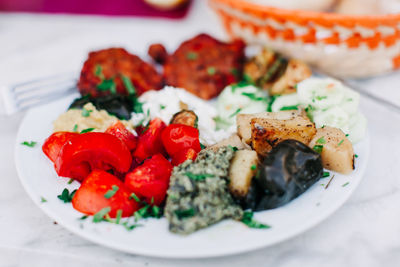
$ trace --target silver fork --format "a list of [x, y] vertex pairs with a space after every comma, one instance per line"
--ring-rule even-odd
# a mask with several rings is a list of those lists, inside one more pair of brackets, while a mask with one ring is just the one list
[[77, 91], [76, 86], [77, 81], [75, 77], [79, 77], [75, 73], [70, 73], [66, 74], [61, 74], [30, 81], [17, 84], [10, 86], [6, 86], [0, 87], [0, 91], [3, 101], [3, 113], [10, 115], [37, 105], [49, 102], [70, 94]]

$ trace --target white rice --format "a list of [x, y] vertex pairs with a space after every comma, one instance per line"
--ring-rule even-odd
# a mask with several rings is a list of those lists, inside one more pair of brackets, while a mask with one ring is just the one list
[[182, 89], [168, 86], [159, 91], [149, 91], [143, 94], [139, 97], [139, 101], [143, 103], [143, 108], [144, 114], [132, 114], [132, 120], [133, 125], [137, 125], [145, 119], [145, 123], [149, 120], [157, 117], [163, 120], [167, 124], [169, 123], [173, 115], [181, 110], [181, 102], [187, 105], [189, 110], [193, 110], [198, 117], [198, 127], [200, 134], [200, 141], [205, 145], [212, 145], [228, 137], [232, 134], [232, 129], [227, 130], [215, 130], [216, 124], [213, 118], [217, 117], [217, 111], [215, 105], [215, 101], [206, 101]]

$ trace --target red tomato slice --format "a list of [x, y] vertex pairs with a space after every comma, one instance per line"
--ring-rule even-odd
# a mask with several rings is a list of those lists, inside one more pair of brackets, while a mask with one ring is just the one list
[[140, 198], [150, 204], [151, 204], [152, 198], [155, 205], [160, 205], [164, 201], [168, 187], [169, 183], [169, 179], [172, 171], [172, 166], [170, 162], [164, 158], [161, 154], [157, 154], [151, 158], [144, 161], [142, 165], [136, 168], [131, 172], [126, 175], [125, 180], [125, 185], [131, 190]]
[[198, 153], [193, 149], [192, 148], [188, 148], [180, 151], [175, 154], [172, 159], [172, 165], [175, 166], [179, 165], [189, 159], [191, 159], [193, 162], [196, 158]]
[[117, 122], [110, 126], [109, 126], [105, 132], [106, 133], [113, 135], [122, 140], [126, 145], [130, 151], [132, 151], [136, 148], [137, 144], [137, 137], [124, 126], [122, 122], [118, 120]]
[[161, 138], [161, 134], [163, 130], [164, 130], [166, 126], [164, 122], [158, 118], [154, 118], [149, 124], [148, 129], [144, 133], [139, 136], [137, 147], [133, 154], [133, 158], [134, 157], [140, 161], [142, 161], [154, 155], [159, 153], [164, 154], [165, 152]]
[[[89, 215], [94, 215], [102, 209], [108, 207], [112, 210], [108, 213], [111, 218], [115, 218], [118, 210], [122, 210], [122, 217], [127, 217], [132, 216], [133, 213], [139, 209], [139, 203], [129, 197], [131, 193], [121, 181], [116, 177], [104, 171], [99, 170], [95, 170], [84, 180], [80, 187], [76, 192], [72, 200], [73, 207], [80, 212]], [[116, 192], [113, 194], [110, 192]]]
[[71, 171], [74, 167], [82, 163], [87, 163], [90, 167], [91, 170], [108, 170], [112, 168], [119, 172], [127, 172], [131, 166], [132, 160], [130, 152], [124, 143], [116, 137], [110, 134], [95, 132], [80, 134], [70, 139], [62, 148], [55, 162], [55, 169], [59, 176], [76, 178]]
[[55, 132], [46, 139], [42, 147], [42, 150], [47, 157], [53, 162], [55, 161], [61, 149], [68, 140], [75, 136], [79, 135], [78, 133], [68, 132]]
[[166, 127], [162, 134], [162, 141], [165, 148], [168, 153], [171, 157], [175, 157], [173, 156], [180, 151], [190, 148], [194, 149], [198, 153], [201, 149], [199, 138], [199, 130], [193, 127], [181, 124], [171, 124], [167, 127]]

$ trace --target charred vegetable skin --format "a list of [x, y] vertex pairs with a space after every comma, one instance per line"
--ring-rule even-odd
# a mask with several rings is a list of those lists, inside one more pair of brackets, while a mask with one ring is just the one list
[[[163, 84], [162, 78], [153, 66], [145, 62], [137, 56], [129, 53], [124, 48], [111, 48], [102, 50], [90, 52], [88, 58], [84, 63], [78, 83], [78, 87], [81, 95], [85, 95], [89, 94], [93, 97], [107, 95], [114, 92], [119, 94], [128, 95], [133, 87], [138, 95], [152, 89], [157, 90], [162, 88]], [[130, 86], [126, 85], [130, 82]]]
[[69, 109], [75, 108], [82, 109], [84, 105], [90, 102], [96, 107], [96, 109], [100, 110], [104, 109], [110, 114], [115, 116], [120, 119], [127, 120], [131, 118], [131, 112], [139, 112], [141, 111], [136, 109], [141, 109], [141, 105], [135, 96], [113, 95], [102, 96], [95, 98], [87, 95], [80, 98], [75, 99], [71, 105], [70, 105]]
[[317, 153], [299, 141], [293, 140], [285, 140], [272, 149], [260, 167], [259, 174], [253, 180], [249, 192], [245, 198], [240, 201], [244, 209], [251, 209], [257, 211], [276, 208], [281, 206], [289, 202], [303, 193], [322, 177], [323, 171], [321, 156]]

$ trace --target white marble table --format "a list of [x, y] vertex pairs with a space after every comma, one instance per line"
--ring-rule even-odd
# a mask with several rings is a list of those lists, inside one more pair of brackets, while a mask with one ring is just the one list
[[[276, 267], [297, 266], [317, 267], [326, 266], [400, 266], [400, 121], [400, 114], [362, 97], [362, 109], [368, 119], [371, 138], [371, 158], [365, 177], [352, 197], [342, 208], [317, 227], [295, 238], [271, 247], [240, 255], [201, 260], [170, 260], [130, 255], [95, 245], [69, 232], [53, 222], [29, 199], [18, 180], [13, 158], [14, 143], [19, 124], [24, 114], [19, 114], [9, 117], [0, 117], [0, 266], [187, 266], [272, 266]], [[119, 18], [63, 16], [45, 16], [22, 14], [0, 14], [0, 85], [57, 73], [75, 71], [79, 69], [89, 50], [110, 46], [123, 46], [140, 54], [145, 54], [148, 43], [167, 40], [167, 47], [173, 48], [183, 39], [202, 31], [208, 32], [222, 38], [224, 34], [217, 20], [202, 1], [198, 1], [186, 21], [167, 22], [162, 20], [151, 20]], [[362, 86], [371, 91], [385, 93], [387, 98], [400, 104], [400, 74], [398, 73], [362, 82]], [[172, 40], [169, 32], [172, 27], [179, 30]]]

